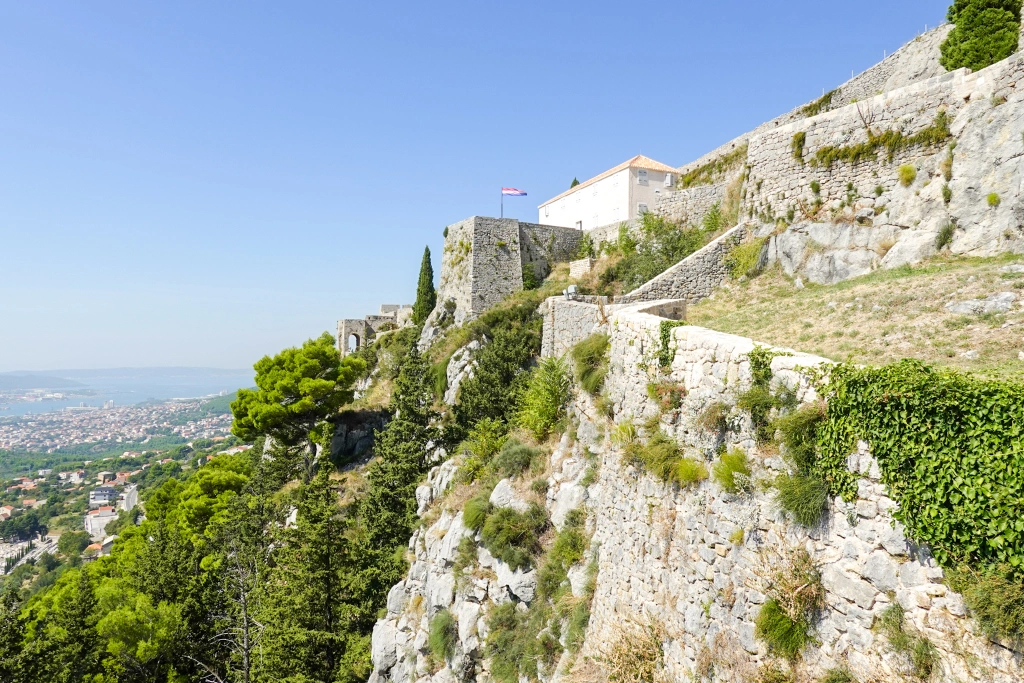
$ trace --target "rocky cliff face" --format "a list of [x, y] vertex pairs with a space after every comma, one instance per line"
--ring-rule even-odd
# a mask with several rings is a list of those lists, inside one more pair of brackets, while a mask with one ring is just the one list
[[[866, 444], [850, 455], [848, 467], [860, 477], [857, 501], [832, 500], [826, 522], [810, 531], [790, 523], [756, 483], [740, 493], [728, 493], [710, 479], [688, 489], [661, 481], [626, 461], [608, 436], [618, 424], [654, 419], [694, 457], [710, 462], [723, 445], [749, 453], [754, 482], [773, 477], [787, 468], [776, 451], [756, 447], [749, 415], [735, 408], [737, 394], [749, 386], [751, 340], [693, 327], [679, 327], [671, 331], [671, 364], [659, 371], [662, 319], [639, 311], [639, 306], [614, 310], [603, 327], [611, 336], [612, 367], [605, 387], [614, 404], [613, 419], [601, 416], [588, 396], [578, 393], [572, 405], [576, 433], [564, 435], [549, 458], [546, 496], [538, 498], [521, 481], [502, 481], [490, 497], [496, 507], [515, 507], [540, 499], [557, 529], [571, 509], [587, 510], [597, 568], [589, 626], [579, 656], [564, 655], [539, 675], [542, 680], [592, 680], [631, 628], [657, 625], [665, 680], [749, 681], [773, 656], [755, 634], [754, 622], [769, 593], [773, 569], [793, 550], [805, 550], [821, 572], [826, 606], [814, 623], [816, 642], [797, 665], [799, 673], [815, 681], [834, 666], [847, 665], [863, 680], [903, 682], [911, 665], [877, 630], [881, 615], [895, 602], [903, 608], [908, 629], [929, 639], [939, 654], [935, 681], [1020, 681], [1022, 653], [981, 637], [926, 548], [910, 543], [891, 515], [894, 508]], [[373, 640], [374, 681], [491, 681], [485, 646], [490, 611], [511, 601], [524, 610], [536, 597], [536, 571], [514, 572], [475, 544], [474, 573], [455, 578], [462, 539], [480, 539], [463, 525], [460, 500], [444, 496], [459, 461], [453, 459], [436, 470], [423, 496], [426, 525], [410, 541], [412, 564], [408, 578], [389, 594], [387, 616], [378, 623]], [[773, 382], [793, 389], [801, 403], [816, 400], [807, 370], [826, 360], [796, 353], [772, 360]], [[457, 620], [457, 644], [451, 657], [442, 662], [428, 655], [430, 618], [447, 609]], [[650, 382], [670, 383], [686, 389], [680, 408], [666, 411], [648, 396]], [[699, 423], [705, 407], [720, 402], [727, 407], [727, 428], [713, 434]], [[587, 558], [569, 571], [574, 595], [585, 594]]]

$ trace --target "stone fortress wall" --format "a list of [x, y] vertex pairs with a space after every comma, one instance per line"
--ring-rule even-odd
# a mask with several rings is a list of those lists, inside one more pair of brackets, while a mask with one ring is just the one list
[[452, 323], [460, 324], [477, 316], [513, 293], [523, 289], [524, 269], [531, 269], [538, 279], [546, 278], [553, 263], [568, 261], [576, 251], [583, 233], [575, 229], [529, 223], [508, 219], [474, 216], [446, 227], [436, 307], [426, 321], [421, 339], [425, 343], [432, 339], [441, 326]]
[[[908, 625], [935, 644], [940, 662], [934, 681], [948, 682], [973, 680], [1003, 683], [1019, 680], [1024, 653], [983, 638], [965, 610], [961, 596], [950, 590], [928, 549], [910, 542], [892, 513], [896, 506], [882, 482], [868, 443], [861, 443], [847, 461], [859, 478], [857, 501], [832, 500], [825, 523], [811, 530], [789, 524], [760, 486], [741, 494], [728, 494], [710, 479], [686, 491], [636, 469], [607, 438], [610, 426], [587, 395], [577, 392], [569, 409], [578, 422], [575, 439], [565, 436], [552, 453], [545, 504], [554, 526], [560, 529], [570, 509], [586, 506], [598, 570], [590, 620], [581, 655], [601, 660], [628, 627], [655, 622], [663, 632], [665, 680], [692, 680], [699, 667], [713, 661], [717, 680], [738, 683], [755, 679], [757, 667], [771, 658], [763, 642], [754, 637], [754, 621], [766, 597], [769, 566], [790, 549], [804, 548], [821, 570], [827, 606], [815, 624], [816, 644], [808, 648], [798, 666], [804, 680], [819, 680], [826, 670], [847, 663], [861, 680], [890, 683], [907, 680], [905, 666], [872, 627], [893, 600], [904, 608]], [[650, 382], [677, 382], [687, 391], [681, 408], [661, 414], [659, 425], [693, 456], [709, 461], [722, 444], [748, 452], [755, 479], [770, 479], [787, 468], [776, 452], [757, 450], [749, 417], [737, 408], [730, 413], [728, 437], [712, 435], [697, 426], [698, 416], [712, 401], [734, 406], [740, 393], [750, 386], [750, 339], [690, 326], [675, 327], [670, 333], [671, 364], [659, 372], [662, 318], [647, 311], [680, 310], [669, 301], [605, 307], [554, 297], [545, 312], [544, 355], [559, 355], [596, 330], [610, 335], [612, 361], [605, 387], [613, 406], [612, 422], [642, 424], [660, 413], [646, 390]], [[432, 512], [433, 523], [415, 533], [408, 546], [414, 558], [408, 577], [389, 592], [386, 615], [375, 625], [372, 642], [373, 680], [430, 683], [489, 680], [485, 652], [488, 612], [499, 603], [531, 603], [536, 595], [537, 571], [512, 571], [480, 547], [476, 553], [480, 570], [468, 581], [456, 582], [453, 571], [460, 539], [475, 535], [462, 524], [461, 512]], [[801, 403], [818, 400], [809, 375], [828, 359], [793, 352], [772, 360], [773, 381], [794, 389]], [[451, 660], [431, 664], [428, 641], [430, 618], [447, 608], [457, 621], [457, 640]], [[435, 467], [416, 496], [425, 515], [455, 479], [456, 460]], [[505, 480], [496, 487], [490, 501], [497, 507], [523, 507], [526, 494]], [[574, 595], [583, 595], [588, 557], [568, 571]], [[544, 681], [562, 681], [570, 659], [566, 653], [555, 671], [545, 672]], [[601, 463], [596, 481], [586, 475], [588, 452]]]
[[[411, 319], [412, 311], [412, 305], [404, 305], [382, 304], [378, 315], [369, 315], [362, 319], [348, 319], [338, 320], [336, 333], [337, 347], [343, 357], [352, 351], [362, 348], [373, 342], [377, 335], [384, 331], [403, 326]], [[349, 339], [355, 335], [355, 348], [349, 349]]]

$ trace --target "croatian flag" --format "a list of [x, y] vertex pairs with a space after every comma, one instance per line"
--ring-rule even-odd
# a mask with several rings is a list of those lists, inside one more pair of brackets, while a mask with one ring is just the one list
[[504, 196], [527, 196], [526, 192], [518, 189], [512, 188], [502, 188], [501, 193]]

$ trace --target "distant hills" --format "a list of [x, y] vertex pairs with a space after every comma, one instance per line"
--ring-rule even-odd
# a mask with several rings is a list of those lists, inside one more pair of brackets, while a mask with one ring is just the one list
[[84, 387], [85, 385], [77, 381], [62, 377], [40, 374], [2, 373], [0, 377], [0, 390], [59, 389]]

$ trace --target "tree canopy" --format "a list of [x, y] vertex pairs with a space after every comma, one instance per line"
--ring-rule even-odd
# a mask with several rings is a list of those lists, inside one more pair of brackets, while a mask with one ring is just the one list
[[976, 71], [1002, 60], [1017, 51], [1019, 40], [1022, 0], [956, 0], [947, 12], [947, 19], [955, 25], [940, 48], [941, 53], [940, 62], [948, 71], [965, 67]]
[[365, 367], [365, 361], [353, 356], [342, 359], [335, 348], [333, 336], [325, 332], [320, 338], [305, 341], [301, 347], [285, 349], [273, 357], [266, 356], [255, 364], [257, 389], [239, 389], [238, 399], [230, 405], [235, 418], [232, 431], [236, 436], [250, 441], [260, 436], [269, 436], [289, 447], [310, 442], [322, 443], [328, 436], [326, 419], [353, 398], [352, 385]]

